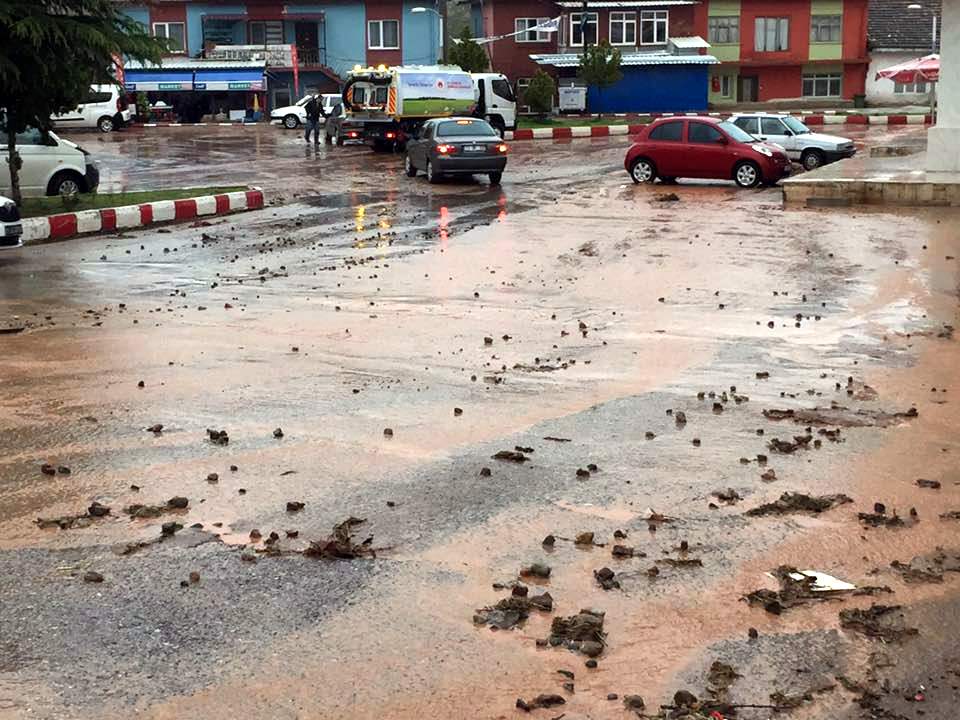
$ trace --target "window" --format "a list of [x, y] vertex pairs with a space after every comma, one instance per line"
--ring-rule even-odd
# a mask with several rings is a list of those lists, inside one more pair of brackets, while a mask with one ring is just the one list
[[726, 98], [733, 98], [734, 86], [733, 77], [729, 75], [722, 75], [720, 79], [721, 88], [720, 93], [721, 97]]
[[399, 49], [399, 20], [374, 20], [368, 22], [368, 49]]
[[930, 87], [926, 82], [909, 83], [904, 83], [894, 82], [894, 93], [899, 94], [924, 94], [930, 91]]
[[177, 53], [181, 53], [185, 52], [185, 23], [171, 22], [169, 23], [153, 23], [153, 32], [154, 36], [169, 39], [171, 52]]
[[688, 141], [692, 143], [720, 143], [724, 138], [723, 134], [710, 124], [699, 122], [690, 122], [688, 126]]
[[465, 120], [460, 120], [438, 123], [436, 135], [440, 137], [487, 136], [498, 136], [495, 130], [484, 120]]
[[839, 74], [804, 74], [802, 84], [802, 94], [806, 97], [841, 97], [842, 76]]
[[768, 135], [781, 136], [785, 134], [785, 128], [779, 119], [775, 118], [760, 118], [761, 135]]
[[811, 25], [810, 42], [815, 43], [837, 43], [841, 42], [841, 15], [815, 15], [811, 17]]
[[284, 43], [283, 21], [269, 21], [259, 22], [249, 22], [249, 42], [253, 45], [279, 45]]
[[81, 101], [81, 104], [99, 104], [108, 103], [112, 100], [113, 96], [111, 92], [102, 92], [91, 89], [84, 97]]
[[755, 18], [755, 51], [772, 52], [789, 50], [789, 18]]
[[236, 21], [216, 18], [209, 18], [205, 17], [202, 27], [204, 46], [211, 45], [234, 45], [234, 36], [233, 29]]
[[495, 95], [509, 102], [515, 102], [516, 99], [511, 86], [507, 80], [503, 79], [494, 79], [491, 83], [491, 89]]
[[674, 121], [672, 122], [667, 122], [652, 129], [648, 137], [650, 140], [659, 141], [680, 141], [682, 132], [682, 121]]
[[515, 36], [516, 42], [530, 43], [533, 42], [545, 42], [550, 40], [550, 32], [534, 30], [536, 26], [544, 24], [550, 21], [550, 18], [545, 17], [539, 18], [525, 17], [515, 18], [515, 32], [521, 33]]
[[580, 46], [584, 45], [584, 29], [586, 32], [586, 39], [587, 43], [592, 45], [597, 43], [597, 32], [598, 14], [595, 12], [588, 12], [584, 23], [582, 13], [571, 13], [570, 18], [571, 42], [571, 46]]
[[734, 123], [735, 126], [753, 135], [758, 135], [758, 121], [756, 118], [742, 117], [737, 119]]
[[668, 35], [668, 11], [654, 10], [656, 11], [641, 11], [641, 44], [647, 45], [654, 44], [666, 44]]
[[352, 102], [354, 105], [361, 106], [366, 104], [366, 87], [354, 85], [351, 90], [352, 96]]
[[739, 44], [740, 40], [740, 18], [736, 16], [722, 17], [710, 17], [708, 23], [708, 41], [713, 44]]
[[717, 127], [722, 129], [732, 139], [737, 142], [742, 142], [749, 143], [755, 140], [753, 136], [734, 124], [727, 121], [718, 123]]
[[611, 12], [609, 20], [609, 37], [611, 45], [636, 45], [636, 12]]

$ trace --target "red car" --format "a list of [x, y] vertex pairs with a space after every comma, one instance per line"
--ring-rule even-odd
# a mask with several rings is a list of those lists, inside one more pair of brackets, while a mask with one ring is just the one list
[[790, 173], [791, 163], [784, 150], [778, 146], [761, 142], [753, 136], [731, 123], [707, 117], [677, 117], [658, 119], [646, 127], [628, 151], [625, 158], [625, 168], [635, 183], [651, 183], [658, 177], [664, 182], [673, 182], [677, 177], [733, 180], [741, 187], [750, 188], [762, 183], [773, 184]]

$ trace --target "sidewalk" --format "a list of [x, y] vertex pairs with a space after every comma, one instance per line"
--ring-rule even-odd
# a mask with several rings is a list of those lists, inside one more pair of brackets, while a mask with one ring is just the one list
[[124, 229], [150, 226], [155, 224], [228, 214], [261, 208], [265, 205], [263, 193], [258, 187], [250, 190], [175, 200], [165, 200], [128, 206], [90, 210], [24, 219], [22, 241], [27, 244], [48, 240], [66, 239], [77, 235], [116, 231]]

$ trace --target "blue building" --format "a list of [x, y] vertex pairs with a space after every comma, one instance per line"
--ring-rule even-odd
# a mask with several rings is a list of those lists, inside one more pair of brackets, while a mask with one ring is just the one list
[[407, 0], [355, 0], [351, 2], [314, 2], [251, 0], [245, 2], [174, 0], [133, 1], [124, 3], [124, 12], [147, 27], [152, 34], [169, 39], [173, 50], [160, 68], [127, 67], [124, 75], [130, 92], [145, 92], [162, 100], [164, 95], [206, 111], [249, 109], [255, 96], [261, 109], [291, 104], [308, 92], [336, 92], [346, 72], [357, 65], [434, 64], [442, 54], [441, 13], [435, 5]]

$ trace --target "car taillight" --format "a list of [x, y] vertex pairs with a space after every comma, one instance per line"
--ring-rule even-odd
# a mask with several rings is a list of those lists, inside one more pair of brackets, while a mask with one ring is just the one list
[[440, 144], [435, 147], [438, 154], [453, 154], [456, 152], [456, 148], [454, 145], [446, 144]]
[[497, 145], [497, 151], [502, 154], [504, 154], [508, 152], [508, 147], [505, 143], [501, 143]]
[[357, 138], [358, 136], [358, 132], [354, 131], [350, 131], [348, 134], [348, 137], [351, 138]]
[[387, 132], [385, 135], [386, 139], [395, 139], [396, 137], [396, 133], [394, 132]]

